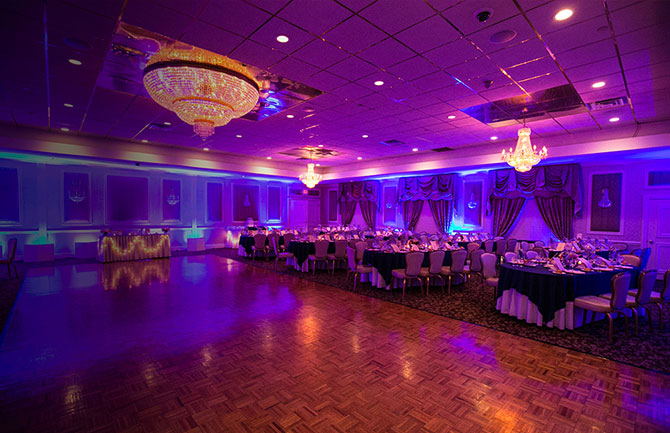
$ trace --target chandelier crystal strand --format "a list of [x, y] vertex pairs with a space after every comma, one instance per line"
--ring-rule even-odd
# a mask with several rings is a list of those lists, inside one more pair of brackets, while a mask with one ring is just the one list
[[547, 157], [547, 150], [544, 146], [538, 153], [536, 146], [531, 146], [530, 136], [531, 132], [530, 128], [524, 127], [518, 130], [518, 139], [516, 147], [513, 152], [511, 147], [508, 154], [503, 148], [501, 155], [502, 160], [506, 162], [520, 172], [527, 172], [535, 165]]
[[205, 139], [213, 134], [216, 127], [226, 125], [230, 120], [243, 116], [253, 109], [258, 101], [260, 86], [245, 67], [229, 58], [204, 50], [196, 48], [189, 49], [172, 47], [165, 47], [151, 57], [144, 70], [143, 83], [151, 98], [165, 108], [175, 113], [183, 121], [193, 126], [196, 134]]

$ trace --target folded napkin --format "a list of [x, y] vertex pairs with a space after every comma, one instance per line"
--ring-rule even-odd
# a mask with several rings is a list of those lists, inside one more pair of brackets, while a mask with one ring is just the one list
[[583, 258], [579, 258], [579, 262], [583, 264], [587, 269], [592, 269], [593, 267], [593, 266], [590, 261], [587, 260]]
[[561, 271], [565, 271], [565, 269], [560, 260], [558, 257], [554, 257], [556, 258], [553, 258], [553, 261], [555, 268]]

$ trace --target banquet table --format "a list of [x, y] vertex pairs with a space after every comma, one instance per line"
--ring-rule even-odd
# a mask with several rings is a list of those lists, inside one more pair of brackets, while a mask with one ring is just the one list
[[[596, 255], [605, 259], [609, 259], [610, 254], [610, 250], [596, 250]], [[564, 251], [552, 250], [554, 249], [549, 249], [548, 251], [548, 255], [551, 259], [552, 258], [558, 255]]]
[[146, 235], [129, 235], [105, 236], [100, 238], [98, 244], [98, 261], [103, 262], [138, 260], [150, 258], [159, 258], [170, 257], [171, 253], [170, 238], [168, 234], [150, 234]]
[[[242, 234], [244, 235], [240, 235], [239, 242], [239, 247], [240, 249], [239, 254], [242, 255], [242, 249], [247, 256], [252, 256], [252, 246], [255, 244], [254, 239], [254, 235], [246, 235]], [[279, 246], [282, 246], [284, 243], [284, 239], [280, 235], [279, 240]], [[265, 245], [269, 247], [269, 236], [266, 239]]]
[[[363, 264], [373, 266], [372, 281], [373, 286], [390, 289], [392, 281], [392, 271], [395, 269], [404, 269], [406, 266], [406, 256], [407, 252], [385, 252], [380, 250], [366, 249], [363, 256]], [[451, 256], [451, 252], [456, 250], [450, 250], [446, 252], [443, 262], [443, 266], [451, 266], [452, 261]], [[429, 252], [424, 251], [424, 259], [422, 263], [422, 267], [429, 267], [430, 263]]]
[[480, 241], [460, 241], [457, 243], [460, 248], [467, 249], [468, 244], [474, 242], [479, 244], [479, 248], [483, 248], [484, 243]]
[[[287, 250], [288, 252], [293, 253], [294, 257], [290, 264], [294, 265], [295, 269], [304, 272], [309, 272], [309, 264], [307, 260], [308, 256], [315, 253], [315, 243], [307, 241], [290, 241]], [[332, 255], [335, 251], [335, 242], [329, 242], [328, 253]]]
[[496, 309], [501, 312], [540, 326], [556, 327], [560, 329], [572, 329], [582, 325], [582, 310], [574, 307], [574, 299], [580, 296], [604, 294], [611, 291], [611, 279], [618, 272], [630, 272], [632, 277], [630, 286], [634, 286], [640, 268], [622, 269], [617, 269], [610, 271], [595, 271], [582, 274], [556, 274], [543, 266], [535, 267], [505, 263], [501, 265], [498, 284]]

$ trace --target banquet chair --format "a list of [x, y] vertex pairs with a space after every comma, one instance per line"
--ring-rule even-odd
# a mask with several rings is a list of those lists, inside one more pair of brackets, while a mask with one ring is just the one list
[[502, 258], [502, 257], [506, 251], [507, 246], [507, 242], [503, 239], [498, 239], [500, 240], [495, 241], [495, 253], [498, 257]]
[[641, 257], [642, 250], [638, 248], [637, 249], [633, 249], [630, 253], [630, 255], [635, 255], [633, 256]]
[[481, 249], [477, 249], [471, 253], [469, 266], [466, 266], [465, 269], [466, 274], [469, 276], [476, 274], [481, 276], [482, 268], [481, 256], [486, 252]]
[[463, 250], [456, 250], [451, 252], [451, 259], [452, 263], [451, 266], [443, 266], [441, 273], [442, 275], [448, 278], [448, 288], [447, 293], [449, 296], [452, 283], [452, 277], [465, 277], [465, 262], [467, 255], [467, 251]]
[[6, 264], [7, 268], [8, 278], [12, 278], [11, 273], [11, 269], [13, 267], [16, 278], [18, 278], [18, 273], [17, 268], [14, 262], [16, 252], [17, 242], [16, 238], [9, 239], [7, 244], [8, 248], [7, 253], [7, 259], [0, 259], [0, 264]]
[[420, 276], [421, 267], [424, 257], [424, 253], [420, 252], [410, 252], [405, 255], [406, 265], [405, 269], [396, 269], [392, 270], [392, 277], [403, 280], [403, 288], [401, 302], [404, 302], [405, 293], [408, 280], [418, 280], [421, 286], [421, 291], [423, 294], [423, 281]]
[[651, 248], [646, 248], [642, 249], [640, 257], [641, 261], [640, 265], [641, 269], [645, 269], [648, 263], [651, 253]]
[[524, 252], [524, 254], [528, 252], [530, 248], [530, 244], [528, 242], [524, 241], [522, 241], [520, 245], [520, 249]]
[[538, 257], [544, 258], [548, 257], [548, 254], [547, 249], [546, 249], [542, 247], [537, 247], [537, 246], [533, 248], [532, 249], [531, 251], [535, 252], [540, 256]]
[[518, 258], [517, 254], [513, 252], [506, 252], [503, 257], [504, 257], [504, 262], [506, 263], [510, 263], [513, 261], [517, 260]]
[[526, 259], [529, 260], [534, 260], [538, 258], [540, 256], [538, 252], [533, 250], [531, 250], [526, 253]]
[[292, 233], [287, 233], [282, 236], [284, 241], [283, 246], [279, 246], [281, 247], [281, 250], [287, 250], [290, 243], [292, 241], [295, 239], [295, 235]]
[[535, 241], [534, 243], [534, 247], [544, 247], [545, 245], [546, 244], [542, 241]]
[[626, 243], [613, 243], [611, 247], [618, 251], [627, 251], [628, 247]]
[[276, 243], [278, 247], [279, 243], [280, 236], [277, 232], [273, 232], [268, 235], [267, 236], [269, 247], [269, 249], [268, 253], [272, 252], [272, 254], [276, 255], [276, 251], [275, 250], [272, 246], [273, 242], [277, 242]]
[[356, 259], [356, 249], [347, 246], [346, 249], [347, 258], [348, 266], [347, 279], [348, 281], [349, 274], [353, 272], [354, 276], [354, 284], [353, 291], [356, 291], [357, 277], [364, 273], [372, 273], [372, 267], [359, 264]]
[[356, 253], [356, 259], [357, 263], [362, 264], [362, 262], [365, 250], [369, 247], [368, 246], [367, 242], [362, 241], [358, 241], [355, 245]]
[[508, 239], [506, 245], [506, 251], [509, 252], [516, 252], [516, 248], [518, 241], [515, 239]]
[[622, 259], [624, 263], [632, 266], [639, 267], [641, 263], [641, 261], [640, 257], [633, 255], [621, 255]]
[[446, 252], [441, 250], [436, 251], [432, 251], [429, 255], [429, 267], [425, 268], [421, 268], [420, 273], [420, 278], [425, 278], [426, 282], [426, 296], [429, 292], [430, 282], [430, 277], [442, 279], [442, 291], [444, 291], [444, 279], [441, 274], [443, 266], [444, 259]]
[[467, 259], [470, 259], [473, 251], [480, 249], [480, 244], [476, 242], [471, 242], [467, 244]]
[[276, 273], [277, 269], [277, 264], [280, 258], [281, 259], [285, 259], [288, 261], [289, 258], [293, 258], [294, 257], [293, 253], [280, 251], [278, 247], [278, 237], [272, 237], [271, 240], [271, 246], [273, 250], [275, 258], [275, 263], [274, 270]]
[[[659, 311], [659, 328], [662, 332], [664, 330], [663, 315], [663, 311], [662, 304], [666, 303], [670, 303], [670, 270], [667, 270], [664, 275], [664, 284], [661, 292], [652, 291], [649, 299], [650, 303], [656, 305]], [[637, 295], [637, 290], [630, 290], [628, 293], [633, 296]], [[650, 325], [651, 323], [651, 315], [650, 317]]]
[[315, 253], [308, 256], [308, 260], [311, 262], [313, 270], [313, 274], [315, 274], [316, 266], [317, 262], [322, 262], [326, 263], [327, 268], [328, 256], [328, 250], [330, 242], [326, 240], [318, 240], [314, 242], [315, 249]]
[[595, 318], [595, 313], [602, 313], [606, 314], [609, 320], [609, 339], [610, 345], [613, 341], [613, 313], [617, 316], [622, 315], [625, 321], [625, 329], [626, 337], [628, 337], [628, 319], [623, 310], [626, 304], [627, 292], [629, 288], [631, 279], [631, 275], [626, 272], [615, 274], [611, 281], [611, 296], [609, 300], [601, 296], [595, 296], [591, 295], [578, 297], [574, 299], [574, 307], [580, 308], [584, 310], [582, 327], [586, 325], [587, 311], [592, 311]]
[[336, 262], [344, 261], [346, 264], [347, 260], [346, 250], [347, 246], [347, 240], [338, 240], [334, 242], [335, 246], [335, 250], [333, 254], [328, 254], [327, 257], [330, 262], [332, 262], [332, 272], [334, 275]]
[[[649, 315], [649, 323], [650, 329], [652, 329], [651, 312], [651, 307], [650, 300], [657, 275], [657, 271], [653, 270], [654, 271], [643, 271], [638, 275], [637, 289], [629, 290], [626, 297], [625, 308], [629, 308], [631, 309], [635, 319], [635, 335], [639, 335], [638, 328], [638, 309], [643, 308]], [[609, 292], [608, 294], [599, 295], [606, 299], [610, 299], [612, 295]]]
[[495, 240], [489, 239], [484, 242], [484, 248], [485, 252], [489, 253], [493, 253], [494, 251]]
[[490, 286], [495, 288], [494, 295], [494, 302], [497, 298], [497, 292], [498, 280], [496, 272], [496, 268], [497, 256], [491, 253], [486, 253], [481, 256], [482, 268], [482, 275], [485, 280], [486, 284]]
[[252, 247], [252, 260], [254, 260], [257, 253], [261, 251], [267, 260], [267, 245], [266, 247], [267, 236], [263, 234], [256, 234], [254, 237], [254, 244]]

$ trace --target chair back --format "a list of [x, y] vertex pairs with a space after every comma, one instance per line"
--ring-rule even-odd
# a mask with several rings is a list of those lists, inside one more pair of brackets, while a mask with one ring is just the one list
[[527, 252], [526, 253], [526, 259], [531, 260], [537, 259], [539, 257], [539, 253], [537, 251], [531, 250]]
[[537, 247], [537, 246], [530, 250], [538, 254], [539, 257], [548, 257], [548, 255], [547, 250], [542, 247]]
[[481, 257], [482, 267], [482, 271], [484, 278], [495, 278], [496, 274], [496, 266], [497, 258], [495, 254], [489, 253], [484, 253]]
[[8, 259], [11, 263], [15, 258], [16, 251], [17, 245], [17, 239], [15, 238], [11, 238], [8, 242]]
[[636, 297], [636, 301], [638, 305], [648, 304], [652, 293], [657, 276], [657, 271], [655, 270], [641, 272], [638, 278], [637, 292]]
[[636, 249], [632, 250], [630, 254], [639, 257], [641, 256], [642, 250], [638, 248], [639, 249]]
[[335, 241], [335, 249], [334, 256], [338, 258], [343, 258], [347, 257], [347, 254], [346, 249], [348, 245], [347, 241], [345, 240], [339, 240]]
[[504, 255], [504, 260], [506, 263], [510, 263], [513, 261], [517, 260], [518, 257], [516, 253], [512, 252], [506, 252]]
[[428, 244], [429, 242], [429, 238], [428, 236], [424, 234], [425, 235], [420, 235], [419, 239], [422, 244]]
[[424, 257], [424, 253], [420, 252], [410, 252], [405, 255], [406, 263], [405, 274], [409, 277], [415, 277], [419, 275], [421, 271], [421, 267]]
[[429, 268], [429, 273], [434, 274], [438, 274], [441, 272], [444, 260], [445, 255], [445, 251], [438, 250], [430, 253], [429, 258], [430, 265]]
[[277, 246], [279, 245], [279, 241], [280, 235], [274, 232], [268, 235], [267, 236], [269, 245], [272, 246], [274, 241], [275, 243], [276, 241]]
[[639, 267], [641, 263], [641, 261], [640, 257], [633, 255], [621, 255], [623, 262], [629, 265]]
[[295, 239], [295, 235], [292, 233], [287, 233], [283, 235], [284, 242], [284, 246], [288, 248], [288, 244]]
[[264, 249], [266, 245], [267, 236], [263, 234], [258, 234], [254, 236], [254, 247], [257, 249]]
[[480, 248], [480, 244], [476, 242], [471, 242], [467, 244], [467, 251], [468, 257], [471, 257], [472, 252]]
[[276, 257], [278, 257], [279, 251], [278, 243], [279, 239], [279, 236], [272, 236], [268, 239], [270, 239], [270, 244], [274, 253]]
[[535, 247], [544, 247], [545, 245], [546, 244], [542, 241], [535, 241], [534, 244]]
[[666, 301], [670, 301], [670, 270], [667, 270], [664, 275], [664, 285], [662, 290], [661, 295], [662, 300]]
[[356, 250], [356, 258], [357, 262], [360, 262], [363, 258], [364, 252], [368, 247], [368, 246], [367, 242], [363, 241], [358, 241], [355, 246]]
[[457, 273], [464, 272], [465, 263], [467, 256], [467, 250], [459, 250], [452, 251], [451, 256], [452, 265], [451, 265], [450, 269], [452, 273]]
[[479, 249], [472, 252], [471, 257], [470, 267], [470, 271], [477, 272], [481, 272], [482, 268], [481, 256], [485, 253], [485, 251], [480, 249]]
[[509, 239], [508, 241], [507, 239], [506, 250], [508, 252], [515, 252], [517, 244], [517, 240], [515, 239]]
[[494, 249], [495, 241], [491, 239], [489, 239], [484, 242], [484, 248], [485, 252], [489, 253], [493, 253]]
[[648, 263], [651, 253], [651, 248], [644, 248], [641, 253], [640, 257], [641, 261], [640, 266], [643, 269], [645, 269]]
[[498, 239], [500, 240], [495, 241], [495, 253], [500, 256], [502, 256], [506, 251], [507, 244], [506, 240], [502, 239]]
[[626, 304], [627, 300], [627, 294], [629, 289], [631, 278], [631, 274], [626, 272], [622, 272], [617, 274], [612, 278], [611, 285], [612, 296], [610, 300], [610, 307], [614, 310], [620, 310], [624, 308]]
[[613, 243], [611, 247], [618, 251], [626, 251], [628, 248], [627, 244], [619, 242], [620, 243]]
[[327, 256], [330, 242], [326, 240], [318, 240], [314, 242], [315, 248], [315, 257], [319, 259], [325, 259]]
[[356, 253], [356, 249], [348, 246], [346, 248], [347, 262], [350, 270], [354, 272], [356, 271], [357, 267]]
[[520, 245], [521, 250], [525, 253], [527, 253], [528, 252], [530, 248], [530, 244], [528, 242], [524, 241], [522, 241]]

